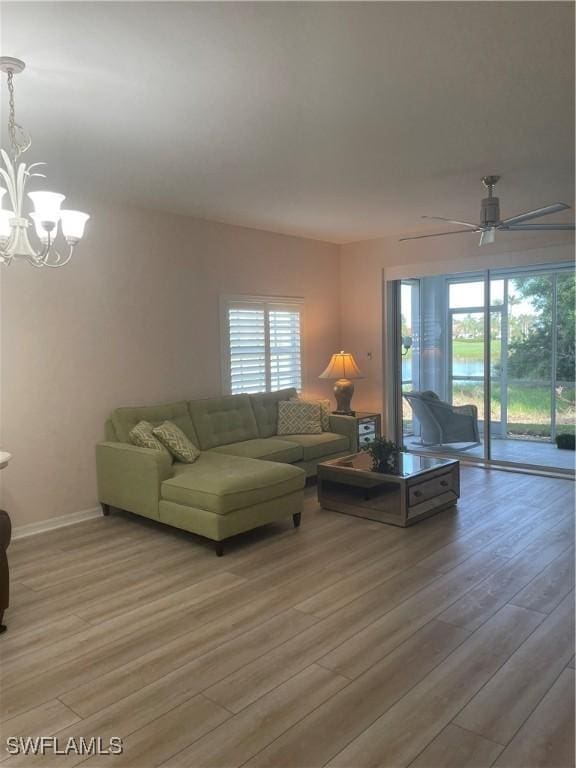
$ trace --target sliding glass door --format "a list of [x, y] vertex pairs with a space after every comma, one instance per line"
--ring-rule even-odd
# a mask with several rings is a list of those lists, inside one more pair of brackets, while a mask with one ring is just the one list
[[402, 405], [396, 419], [397, 437], [412, 451], [463, 455], [471, 459], [531, 467], [548, 467], [567, 471], [574, 470], [574, 452], [556, 447], [558, 434], [574, 434], [575, 404], [574, 368], [575, 364], [575, 274], [571, 265], [552, 267], [437, 276], [405, 280], [397, 283], [399, 316], [394, 327]]
[[[486, 427], [485, 408], [486, 391], [484, 386], [486, 359], [485, 285], [483, 279], [471, 280], [467, 279], [460, 281], [449, 281], [445, 287], [447, 294], [447, 347], [448, 351], [446, 376], [448, 383], [448, 403], [457, 408], [467, 407], [475, 409], [478, 427], [478, 444], [473, 440], [459, 444], [450, 443], [449, 448], [481, 457], [485, 454], [483, 440]], [[451, 417], [455, 417], [458, 411], [454, 411]]]
[[553, 412], [555, 436], [566, 434], [574, 434], [574, 426], [576, 418], [576, 385], [575, 380], [576, 358], [575, 352], [576, 320], [576, 276], [572, 273], [557, 274], [556, 281], [556, 294], [555, 298], [556, 314], [554, 319], [555, 333], [553, 341], [554, 357], [554, 408]]
[[[419, 281], [415, 280], [401, 281], [400, 288], [400, 325], [401, 389], [402, 393], [409, 392], [414, 389], [419, 389], [420, 381], [420, 328], [421, 324], [420, 311], [420, 300]], [[402, 396], [402, 418], [405, 433], [412, 435], [415, 427], [413, 422], [412, 411], [406, 399]]]

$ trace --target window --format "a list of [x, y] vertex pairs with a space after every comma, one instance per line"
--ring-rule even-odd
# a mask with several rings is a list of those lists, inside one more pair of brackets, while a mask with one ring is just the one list
[[303, 304], [301, 300], [257, 297], [226, 297], [223, 301], [223, 348], [225, 389], [231, 394], [273, 391], [289, 387], [301, 390], [301, 320]]

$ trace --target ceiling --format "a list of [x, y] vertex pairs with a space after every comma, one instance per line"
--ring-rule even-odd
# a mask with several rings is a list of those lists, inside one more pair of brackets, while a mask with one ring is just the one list
[[[51, 186], [71, 192], [70, 205], [97, 199], [174, 212], [340, 243], [432, 229], [418, 219], [423, 214], [477, 221], [483, 191], [479, 177], [492, 172], [503, 176], [497, 190], [504, 216], [560, 200], [574, 203], [574, 4], [566, 2], [321, 2], [317, 3], [185, 2], [3, 2], [0, 12], [2, 54], [24, 58], [28, 69], [16, 81], [17, 117], [35, 138], [28, 160], [47, 160]], [[572, 211], [556, 216], [557, 221], [571, 221]]]

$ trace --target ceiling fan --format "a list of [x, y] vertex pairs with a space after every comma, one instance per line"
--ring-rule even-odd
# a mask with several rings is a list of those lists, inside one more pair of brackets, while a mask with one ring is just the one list
[[466, 227], [467, 228], [445, 232], [400, 238], [400, 241], [412, 240], [471, 232], [480, 233], [479, 246], [494, 243], [496, 231], [516, 231], [525, 230], [529, 231], [546, 230], [576, 230], [576, 223], [559, 223], [555, 224], [543, 223], [525, 223], [531, 220], [571, 208], [567, 204], [559, 202], [501, 220], [500, 216], [499, 197], [493, 197], [493, 189], [500, 177], [496, 175], [483, 176], [481, 180], [488, 193], [488, 197], [481, 200], [480, 224], [476, 224], [434, 216], [425, 216], [421, 218], [445, 222]]

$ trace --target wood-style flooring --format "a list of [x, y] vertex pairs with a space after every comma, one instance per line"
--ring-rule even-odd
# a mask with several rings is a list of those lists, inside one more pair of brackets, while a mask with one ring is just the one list
[[[569, 768], [574, 765], [574, 484], [570, 481], [464, 467], [459, 506], [404, 530], [319, 509], [313, 487], [308, 488], [301, 529], [294, 530], [287, 521], [236, 538], [219, 559], [204, 540], [122, 512], [13, 542], [9, 551], [12, 579], [11, 607], [5, 616], [9, 631], [0, 638], [1, 684], [0, 760], [4, 765], [97, 766], [239, 767], [454, 768]], [[71, 738], [122, 737], [125, 752], [118, 756], [8, 756], [5, 746], [7, 736], [58, 736], [59, 747]]]

